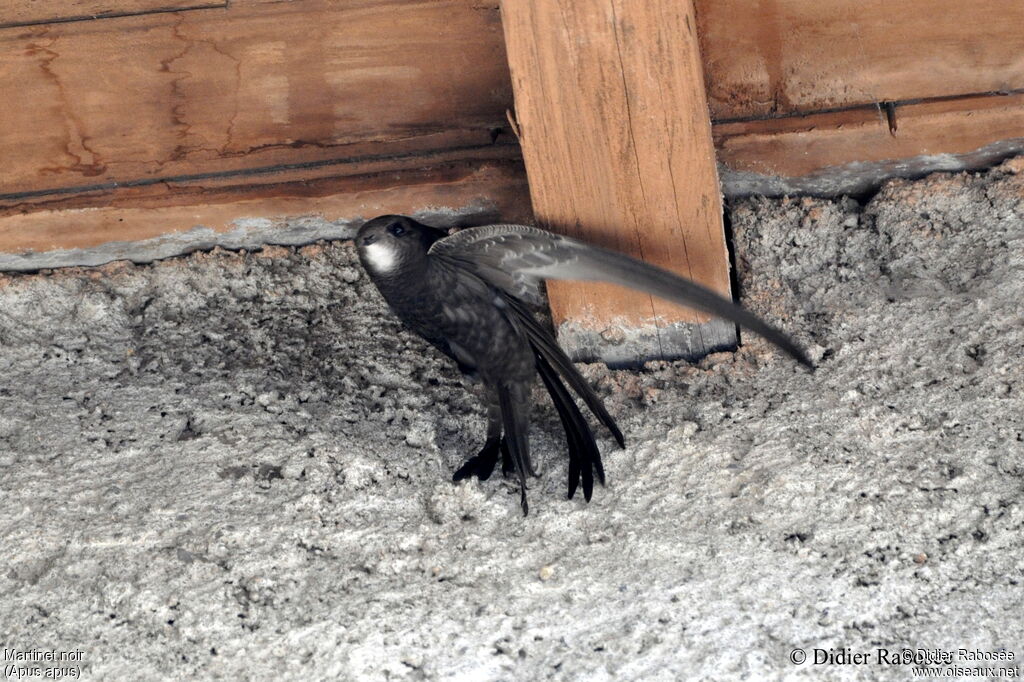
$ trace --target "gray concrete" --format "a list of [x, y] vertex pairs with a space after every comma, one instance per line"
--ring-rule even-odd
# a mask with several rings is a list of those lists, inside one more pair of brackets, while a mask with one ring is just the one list
[[610, 484], [589, 504], [564, 499], [566, 465], [556, 417], [538, 392], [533, 446], [544, 474], [531, 484], [531, 516], [522, 519], [514, 484], [500, 480], [452, 485], [449, 474], [480, 444], [484, 415], [446, 362], [398, 327], [358, 268], [350, 242], [240, 254], [216, 251], [144, 266], [126, 264], [0, 279], [0, 547], [0, 646], [25, 650], [81, 650], [86, 679], [365, 679], [452, 680], [912, 679], [906, 666], [791, 664], [792, 649], [973, 649], [1024, 654], [1024, 367], [1024, 177], [1016, 165], [983, 174], [891, 182], [865, 208], [851, 201], [758, 199], [737, 204], [732, 214], [744, 301], [806, 342], [821, 368], [812, 375], [750, 336], [739, 353], [714, 355], [698, 364], [655, 362], [639, 373], [583, 366], [628, 436], [624, 452], [601, 433]]

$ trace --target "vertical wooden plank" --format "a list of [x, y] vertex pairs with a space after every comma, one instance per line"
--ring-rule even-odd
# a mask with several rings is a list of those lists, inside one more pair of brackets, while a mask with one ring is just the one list
[[[653, 0], [641, 3], [618, 0], [502, 0], [501, 8], [523, 152], [536, 218], [548, 228], [639, 257], [682, 274], [728, 296], [729, 281], [720, 196], [692, 0]], [[735, 344], [735, 327], [641, 294], [608, 285], [555, 282], [548, 285], [552, 310], [563, 346], [577, 359], [628, 365], [647, 360], [698, 356]]]

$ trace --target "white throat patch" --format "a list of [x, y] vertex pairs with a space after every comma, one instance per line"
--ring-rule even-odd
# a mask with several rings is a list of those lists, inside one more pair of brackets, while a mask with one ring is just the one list
[[369, 264], [376, 272], [385, 273], [393, 269], [397, 264], [397, 255], [395, 249], [388, 245], [380, 243], [374, 243], [365, 247], [365, 252], [366, 258]]

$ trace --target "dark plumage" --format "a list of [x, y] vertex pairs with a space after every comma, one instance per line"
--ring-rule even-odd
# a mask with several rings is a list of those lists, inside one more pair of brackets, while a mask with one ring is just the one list
[[601, 402], [548, 331], [535, 320], [526, 303], [540, 301], [539, 284], [543, 279], [570, 279], [611, 282], [639, 290], [728, 319], [762, 335], [808, 367], [813, 367], [802, 350], [782, 333], [730, 301], [686, 279], [628, 257], [527, 226], [495, 225], [464, 230], [452, 235], [403, 216], [388, 215], [364, 223], [355, 239], [361, 262], [393, 311], [406, 325], [455, 361], [462, 372], [479, 378], [488, 394], [488, 427], [484, 448], [454, 473], [455, 481], [473, 475], [485, 481], [491, 474], [501, 453], [505, 473], [514, 472], [520, 482], [522, 511], [527, 514], [526, 476], [536, 475], [530, 460], [528, 433], [531, 385], [538, 373], [555, 406], [566, 434], [569, 458], [568, 494], [571, 499], [581, 483], [585, 499], [590, 501], [595, 479], [604, 485], [604, 472], [594, 435], [570, 393], [570, 387], [623, 447], [623, 435]]

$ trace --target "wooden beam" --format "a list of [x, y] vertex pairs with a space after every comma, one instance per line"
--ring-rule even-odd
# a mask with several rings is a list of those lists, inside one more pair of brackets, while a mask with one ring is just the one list
[[223, 181], [182, 183], [174, 186], [154, 185], [120, 190], [83, 203], [79, 197], [29, 210], [0, 215], [0, 270], [27, 270], [70, 265], [94, 265], [121, 259], [142, 262], [215, 245], [252, 247], [264, 243], [304, 243], [325, 238], [351, 237], [352, 229], [363, 220], [384, 213], [420, 214], [435, 224], [477, 224], [508, 220], [527, 222], [531, 219], [524, 169], [519, 161], [457, 162], [449, 159], [438, 166], [361, 175], [292, 178], [288, 181], [254, 183], [250, 177], [235, 185]]
[[1024, 3], [1019, 0], [985, 0], [979, 3], [956, 0], [759, 0], [695, 0], [711, 109], [714, 120], [803, 113], [887, 101], [954, 96], [1024, 89]]
[[[728, 296], [729, 280], [720, 198], [691, 0], [654, 0], [642, 4], [620, 0], [502, 0], [501, 8], [522, 146], [536, 219], [546, 227], [636, 256], [683, 274]], [[610, 286], [557, 282], [548, 284], [552, 310], [563, 346], [578, 360], [600, 359], [619, 366], [653, 359], [697, 356], [735, 343], [735, 327], [644, 295]]]
[[[34, 0], [0, 7], [0, 91], [14, 94], [0, 112], [0, 227], [9, 249], [73, 249], [91, 240], [150, 239], [157, 224], [177, 234], [191, 223], [151, 212], [214, 203], [219, 211], [280, 190], [297, 201], [329, 186], [342, 193], [389, 186], [395, 176], [515, 162], [515, 146], [491, 143], [512, 95], [498, 7], [473, 0], [210, 0]], [[1024, 89], [1024, 2], [1003, 0], [967, 5], [951, 0], [907, 0], [903, 3], [794, 0], [695, 0], [714, 113], [714, 136], [729, 192], [833, 194], [868, 190], [887, 176], [983, 166], [1024, 148], [1024, 95], [964, 97], [965, 92]], [[638, 10], [622, 0], [586, 0], [560, 11], [553, 0], [505, 0], [505, 28], [517, 42], [509, 57], [518, 73], [517, 100], [535, 192], [553, 226], [654, 260], [727, 292], [713, 175], [706, 173], [706, 119], [693, 91], [702, 76], [693, 64], [691, 8], [663, 1]], [[672, 323], [700, 318], [613, 290], [552, 286], [552, 306], [576, 357], [652, 357], [719, 344], [716, 330]], [[896, 99], [894, 136], [884, 115], [864, 104]], [[93, 222], [88, 206], [109, 217], [109, 209], [143, 209]], [[810, 106], [853, 109], [800, 115]], [[923, 97], [956, 98], [947, 101], [901, 102]], [[612, 307], [589, 308], [598, 295]]]
[[270, 186], [306, 183], [316, 180], [379, 177], [385, 184], [389, 175], [448, 165], [470, 166], [499, 161], [519, 162], [521, 158], [518, 145], [507, 143], [492, 143], [488, 135], [480, 135], [479, 139], [463, 138], [465, 144], [444, 148], [415, 151], [416, 146], [409, 141], [375, 143], [366, 149], [377, 153], [300, 164], [153, 179], [145, 178], [119, 183], [70, 188], [62, 191], [49, 190], [24, 194], [0, 195], [0, 217], [33, 211], [94, 206], [124, 206], [136, 203], [149, 205], [155, 196], [178, 202], [203, 200], [199, 193], [258, 192]]
[[[335, 2], [331, 0], [298, 0], [277, 3], [231, 2], [226, 9], [195, 10], [0, 29], [0, 92], [9, 93], [7, 106], [0, 107], [0, 195], [92, 187], [96, 185], [312, 163], [362, 156], [419, 152], [474, 144], [502, 125], [511, 94], [497, 9], [466, 0]], [[123, 0], [125, 7], [145, 8], [143, 0]]]
[[0, 29], [36, 24], [93, 20], [101, 18], [121, 17], [151, 13], [220, 8], [228, 7], [228, 0], [187, 0], [183, 1], [165, 0], [31, 0], [27, 2], [7, 2], [0, 4]]
[[935, 170], [958, 170], [994, 164], [1009, 156], [1024, 152], [1024, 95], [974, 97], [893, 107], [890, 113], [868, 108], [803, 116], [715, 125], [714, 136], [720, 162], [727, 171], [722, 175], [730, 194], [828, 194], [869, 192], [887, 177], [911, 177]]

